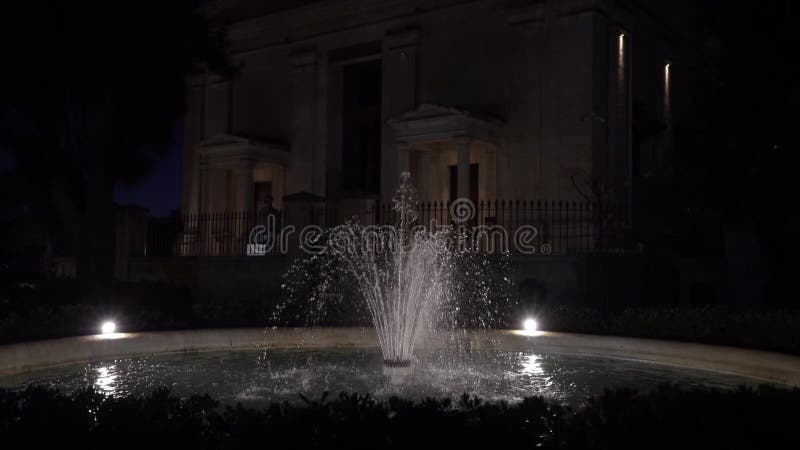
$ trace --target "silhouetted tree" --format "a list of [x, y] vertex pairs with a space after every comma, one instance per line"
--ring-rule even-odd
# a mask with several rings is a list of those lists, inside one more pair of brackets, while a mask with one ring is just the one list
[[198, 0], [141, 0], [132, 2], [32, 0], [18, 3], [13, 11], [3, 11], [0, 28], [3, 68], [0, 74], [0, 107], [3, 142], [13, 153], [19, 170], [28, 176], [30, 184], [46, 191], [51, 206], [69, 229], [78, 263], [78, 277], [97, 287], [113, 280], [114, 212], [113, 192], [117, 183], [134, 181], [144, 176], [166, 149], [174, 123], [184, 113], [188, 78], [209, 71], [230, 73], [224, 33], [212, 28]]
[[796, 299], [784, 294], [794, 283], [794, 261], [800, 248], [800, 201], [795, 193], [800, 164], [800, 135], [796, 132], [800, 117], [800, 63], [795, 56], [800, 45], [800, 35], [795, 28], [800, 12], [797, 2], [786, 0], [765, 2], [756, 8], [716, 0], [702, 3], [704, 14], [699, 42], [713, 71], [703, 79], [698, 78], [693, 96], [705, 122], [698, 130], [694, 144], [679, 149], [680, 162], [684, 176], [685, 192], [691, 193], [691, 203], [719, 209], [726, 223], [745, 225], [758, 235], [760, 246], [769, 267], [773, 302], [796, 305]]

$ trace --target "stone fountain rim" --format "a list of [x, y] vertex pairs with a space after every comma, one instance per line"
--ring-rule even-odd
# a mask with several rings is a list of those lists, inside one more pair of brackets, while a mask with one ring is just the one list
[[[70, 364], [126, 357], [174, 353], [233, 350], [276, 349], [377, 348], [377, 340], [372, 328], [288, 328], [268, 329], [256, 328], [212, 329], [125, 333], [74, 337], [26, 342], [0, 346], [0, 376], [9, 375]], [[549, 332], [530, 333], [516, 330], [468, 330], [455, 332], [464, 345], [477, 350], [529, 351], [632, 360], [743, 376], [756, 380], [800, 387], [800, 357], [774, 352], [704, 344], [612, 336]]]

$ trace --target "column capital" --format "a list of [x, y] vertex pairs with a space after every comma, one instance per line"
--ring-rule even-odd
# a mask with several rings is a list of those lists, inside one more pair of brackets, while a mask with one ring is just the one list
[[545, 11], [543, 3], [537, 3], [535, 4], [510, 8], [504, 11], [508, 25], [524, 28], [528, 28], [534, 31], [542, 31], [545, 18]]
[[394, 50], [417, 45], [420, 39], [420, 31], [416, 28], [406, 28], [408, 29], [393, 30], [386, 33], [385, 38], [386, 46], [388, 50]]
[[474, 139], [470, 136], [466, 135], [459, 135], [461, 136], [456, 136], [452, 138], [452, 141], [459, 146], [470, 145]]
[[316, 48], [312, 47], [310, 48], [303, 48], [294, 50], [290, 54], [290, 61], [291, 67], [295, 70], [317, 65], [319, 58], [319, 54]]

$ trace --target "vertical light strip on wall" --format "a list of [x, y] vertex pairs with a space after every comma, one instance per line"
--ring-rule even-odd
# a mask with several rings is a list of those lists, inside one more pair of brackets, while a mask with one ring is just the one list
[[671, 111], [671, 62], [666, 62], [664, 68], [664, 100], [663, 98], [664, 106], [664, 117], [665, 121], [670, 121]]
[[618, 49], [617, 72], [618, 92], [622, 98], [619, 100], [623, 101], [627, 93], [626, 86], [626, 38], [624, 33], [620, 33], [618, 39]]
[[630, 100], [628, 64], [628, 48], [629, 40], [624, 32], [620, 31], [618, 38], [618, 44], [616, 74], [616, 95], [614, 136], [615, 144], [612, 180], [618, 184], [627, 183], [627, 189], [626, 222], [631, 223], [632, 181], [632, 159], [630, 141]]

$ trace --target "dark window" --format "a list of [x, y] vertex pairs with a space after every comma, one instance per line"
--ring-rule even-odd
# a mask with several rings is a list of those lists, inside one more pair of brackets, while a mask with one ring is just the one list
[[[469, 198], [473, 203], [477, 204], [478, 200], [478, 188], [479, 164], [470, 164], [469, 173]], [[450, 202], [455, 201], [458, 197], [458, 173], [457, 166], [450, 166]]]
[[350, 194], [378, 194], [380, 187], [381, 108], [382, 86], [382, 66], [380, 60], [376, 60], [343, 66], [342, 155], [342, 187], [344, 192]]
[[255, 186], [255, 193], [256, 211], [261, 211], [262, 209], [272, 207], [274, 200], [272, 196], [272, 182], [257, 182], [253, 185]]

